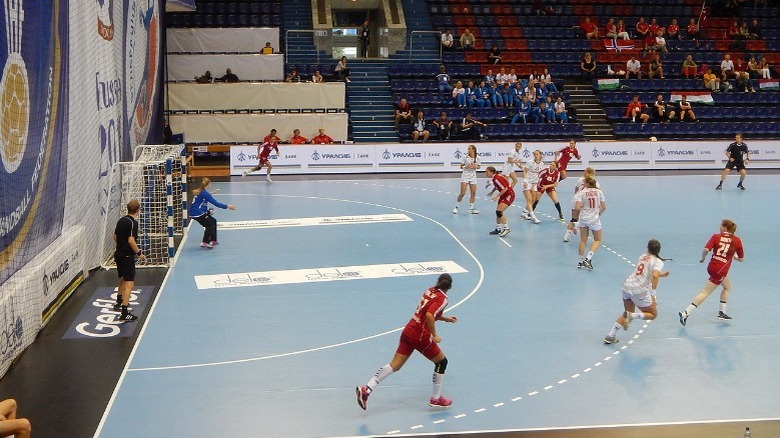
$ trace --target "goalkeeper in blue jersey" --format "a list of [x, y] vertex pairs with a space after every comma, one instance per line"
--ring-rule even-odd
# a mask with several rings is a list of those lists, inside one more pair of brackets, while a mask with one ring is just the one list
[[[234, 205], [219, 203], [208, 190], [211, 182], [209, 178], [203, 178], [199, 187], [193, 191], [195, 197], [188, 211], [189, 216], [201, 224], [204, 228], [204, 235], [200, 246], [206, 249], [210, 249], [218, 244], [217, 237], [217, 220], [213, 217], [209, 208], [209, 203], [219, 208], [224, 209], [237, 210]], [[218, 189], [213, 192], [218, 192]]]

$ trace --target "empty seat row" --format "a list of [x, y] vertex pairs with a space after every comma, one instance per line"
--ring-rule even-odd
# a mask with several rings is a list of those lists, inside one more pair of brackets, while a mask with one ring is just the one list
[[266, 15], [250, 15], [246, 14], [232, 15], [219, 14], [217, 15], [202, 15], [190, 13], [172, 13], [167, 15], [168, 27], [183, 27], [187, 28], [194, 27], [278, 27], [282, 25], [282, 18], [280, 14]]
[[726, 135], [731, 136], [735, 132], [756, 136], [777, 136], [780, 132], [780, 124], [773, 122], [734, 122], [726, 124], [717, 122], [706, 122], [694, 123], [687, 122], [683, 123], [616, 123], [612, 124], [613, 132], [618, 136], [641, 137], [664, 135], [671, 136], [693, 136]]
[[[780, 119], [780, 107], [772, 106], [759, 106], [724, 107], [703, 105], [693, 108], [697, 118], [702, 119], [727, 119], [731, 121], [748, 121], [771, 120]], [[625, 118], [625, 107], [606, 107], [604, 110], [609, 120], [619, 120]], [[652, 107], [652, 101], [647, 105]]]

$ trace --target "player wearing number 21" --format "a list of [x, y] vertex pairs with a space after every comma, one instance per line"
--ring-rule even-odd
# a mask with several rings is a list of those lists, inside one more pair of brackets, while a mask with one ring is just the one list
[[365, 411], [368, 397], [379, 385], [386, 378], [393, 373], [400, 370], [413, 352], [417, 350], [434, 363], [433, 384], [433, 393], [429, 400], [429, 407], [447, 407], [451, 405], [452, 401], [442, 396], [441, 391], [445, 371], [447, 367], [447, 358], [438, 345], [442, 341], [436, 330], [436, 321], [443, 321], [451, 323], [457, 322], [457, 316], [444, 316], [443, 312], [448, 303], [447, 292], [452, 288], [452, 277], [446, 273], [439, 276], [436, 285], [427, 289], [422, 296], [416, 310], [402, 332], [396, 352], [390, 363], [381, 367], [365, 386], [356, 387], [357, 403]]
[[[658, 240], [652, 239], [647, 243], [647, 251], [639, 257], [633, 272], [627, 277], [622, 286], [622, 293], [624, 312], [619, 316], [608, 334], [604, 339], [604, 344], [613, 344], [620, 341], [615, 336], [620, 328], [627, 330], [633, 319], [651, 320], [655, 319], [657, 315], [656, 290], [659, 278], [669, 276], [669, 271], [663, 271], [665, 259], [660, 257], [661, 244]], [[638, 306], [640, 311], [636, 312]]]
[[719, 233], [713, 234], [703, 249], [699, 263], [703, 263], [708, 253], [713, 251], [707, 270], [710, 277], [704, 287], [693, 299], [684, 311], [679, 312], [680, 322], [685, 327], [689, 315], [721, 284], [722, 290], [720, 297], [720, 305], [717, 319], [727, 321], [732, 319], [726, 313], [726, 307], [731, 287], [731, 280], [727, 277], [733, 258], [742, 263], [744, 259], [744, 249], [740, 238], [734, 235], [737, 225], [729, 219], [724, 219], [721, 223]]

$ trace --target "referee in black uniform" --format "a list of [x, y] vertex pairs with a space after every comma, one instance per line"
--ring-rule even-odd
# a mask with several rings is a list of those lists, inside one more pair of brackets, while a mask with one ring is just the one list
[[131, 199], [127, 205], [127, 215], [117, 221], [113, 238], [116, 242], [115, 259], [119, 280], [118, 286], [117, 301], [114, 307], [115, 312], [121, 310], [120, 321], [135, 321], [139, 318], [128, 310], [129, 301], [134, 284], [135, 272], [135, 259], [143, 260], [144, 256], [137, 244], [139, 225], [136, 218], [140, 210], [140, 202], [136, 199]]
[[739, 171], [740, 179], [737, 187], [742, 190], [746, 190], [743, 184], [746, 174], [746, 165], [749, 161], [749, 150], [747, 146], [742, 140], [742, 134], [735, 134], [735, 142], [731, 143], [726, 150], [725, 153], [728, 158], [728, 161], [721, 175], [720, 181], [715, 190], [721, 190], [726, 177], [731, 170], [736, 168]]

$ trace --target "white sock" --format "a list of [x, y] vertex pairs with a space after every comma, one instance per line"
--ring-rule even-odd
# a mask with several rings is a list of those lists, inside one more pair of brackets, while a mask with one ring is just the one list
[[608, 335], [610, 337], [615, 337], [618, 331], [622, 329], [622, 325], [615, 323], [611, 329]]
[[444, 378], [444, 374], [437, 373], [433, 372], [433, 389], [432, 398], [437, 399], [441, 396], [441, 390]]
[[379, 369], [373, 377], [368, 381], [366, 385], [371, 393], [384, 379], [394, 372], [393, 368], [388, 364]]
[[593, 256], [594, 256], [594, 252], [593, 251], [589, 251], [587, 254], [586, 259], [588, 260], [592, 260]]
[[474, 203], [469, 203], [469, 208], [470, 210], [474, 210]]
[[684, 312], [684, 313], [686, 316], [691, 314], [697, 307], [695, 304], [692, 303], [688, 305]]
[[727, 303], [722, 301], [720, 303], [719, 310], [724, 313], [726, 312], [726, 309]]
[[570, 238], [571, 232], [568, 228], [565, 233], [564, 239], [567, 240]]
[[633, 312], [631, 314], [634, 319], [640, 319], [640, 320], [644, 319], [645, 315], [643, 312]]

